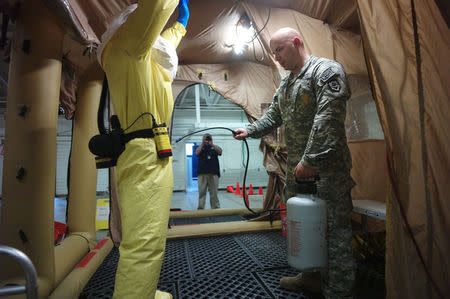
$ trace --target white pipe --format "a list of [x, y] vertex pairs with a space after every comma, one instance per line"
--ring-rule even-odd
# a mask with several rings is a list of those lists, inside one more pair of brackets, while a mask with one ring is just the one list
[[199, 84], [196, 84], [195, 87], [195, 101], [196, 115], [197, 125], [200, 124], [201, 120], [200, 113], [200, 99]]

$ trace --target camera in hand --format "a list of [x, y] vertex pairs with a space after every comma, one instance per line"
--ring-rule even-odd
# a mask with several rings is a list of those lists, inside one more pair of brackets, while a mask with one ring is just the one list
[[206, 136], [205, 139], [207, 141], [211, 141], [211, 136]]

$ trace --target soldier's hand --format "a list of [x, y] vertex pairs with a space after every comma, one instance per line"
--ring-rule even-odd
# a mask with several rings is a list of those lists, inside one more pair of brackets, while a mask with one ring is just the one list
[[314, 169], [306, 166], [304, 166], [300, 161], [295, 168], [293, 172], [294, 176], [299, 179], [315, 177], [317, 173], [318, 172]]
[[235, 129], [232, 134], [233, 137], [238, 140], [242, 140], [248, 137], [248, 133], [246, 129], [242, 128], [237, 128], [239, 129]]

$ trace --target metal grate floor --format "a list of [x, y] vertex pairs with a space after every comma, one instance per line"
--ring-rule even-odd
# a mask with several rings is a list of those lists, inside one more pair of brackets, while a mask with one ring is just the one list
[[[282, 276], [294, 276], [299, 272], [288, 266], [286, 256], [286, 242], [280, 231], [250, 233], [202, 238], [167, 241], [166, 250], [159, 282], [158, 289], [172, 294], [174, 299], [251, 298], [281, 298], [285, 299], [296, 298], [314, 298], [309, 296], [284, 290], [279, 287], [279, 281]], [[79, 298], [111, 298], [113, 293], [115, 275], [119, 252], [117, 248], [113, 249], [92, 277], [81, 294]]]
[[[294, 276], [299, 272], [288, 266], [286, 252], [286, 238], [278, 231], [249, 233], [202, 238], [167, 241], [165, 254], [159, 281], [158, 289], [172, 294], [174, 299], [212, 299], [245, 298], [313, 299], [323, 297], [307, 293], [298, 293], [290, 292], [279, 287], [279, 279], [284, 276]], [[371, 260], [358, 261], [356, 283], [355, 298], [376, 299], [385, 297], [384, 276], [384, 261]], [[86, 285], [79, 298], [90, 298], [94, 299], [112, 298], [119, 251], [114, 247]], [[223, 221], [240, 221], [240, 216], [221, 216], [219, 220], [215, 217], [203, 217], [200, 223], [211, 223]], [[171, 225], [178, 225], [198, 223], [199, 218], [180, 221]]]

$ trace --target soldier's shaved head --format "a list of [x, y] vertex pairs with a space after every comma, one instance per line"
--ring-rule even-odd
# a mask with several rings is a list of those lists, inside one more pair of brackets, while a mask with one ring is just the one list
[[270, 47], [275, 58], [283, 68], [296, 74], [300, 71], [305, 62], [308, 57], [305, 51], [304, 45], [301, 37], [298, 31], [292, 28], [286, 27], [278, 30], [273, 34], [270, 40]]
[[302, 39], [299, 33], [299, 32], [292, 28], [288, 27], [284, 27], [276, 31], [271, 38], [270, 42], [274, 41], [285, 40], [292, 40], [296, 38]]

